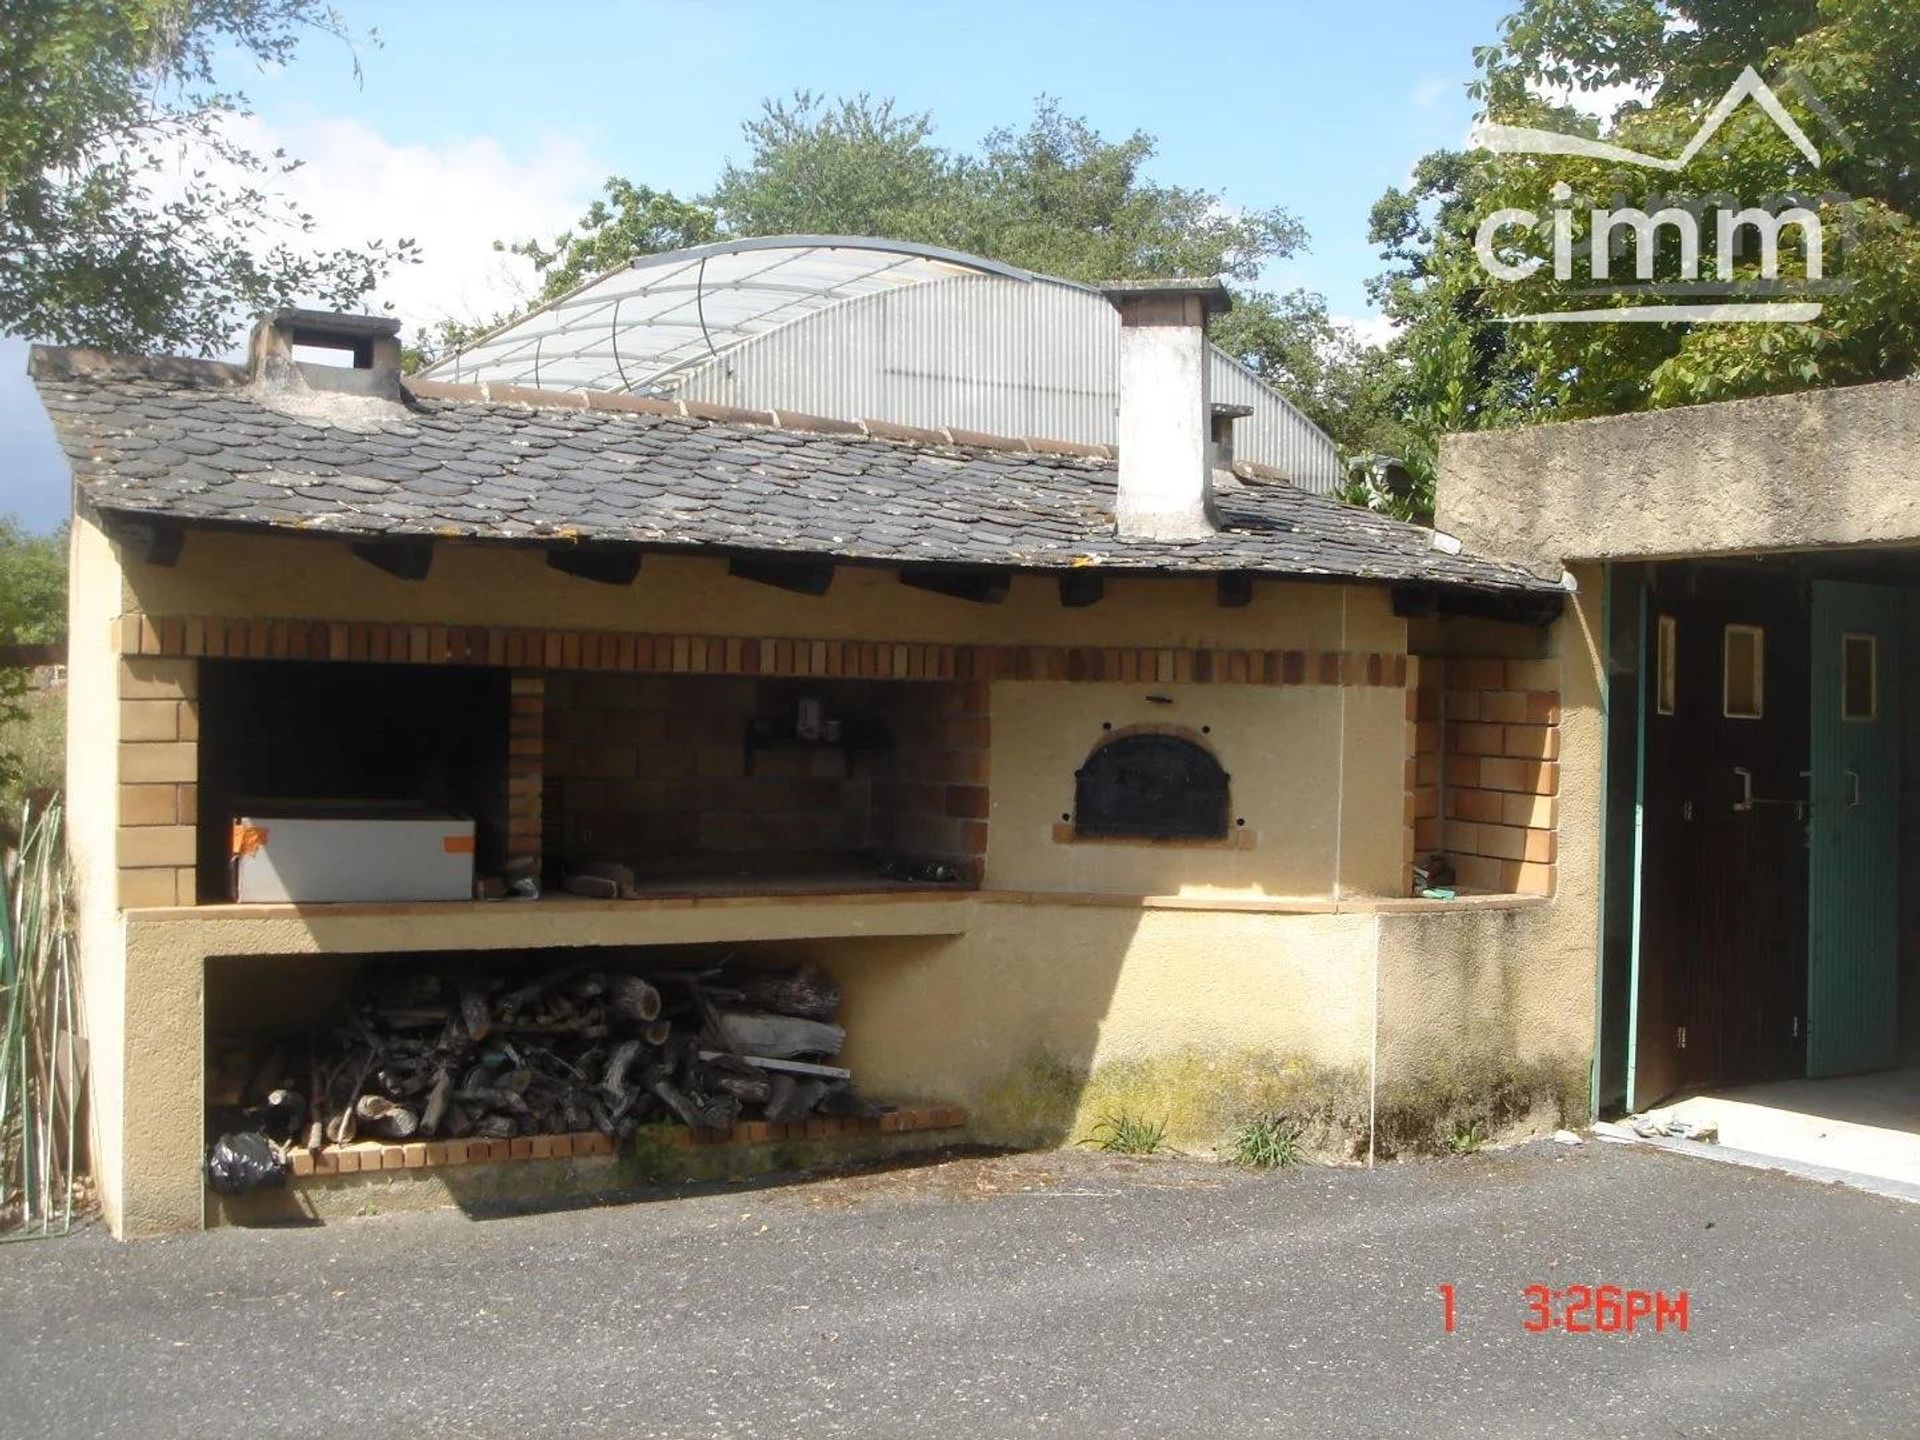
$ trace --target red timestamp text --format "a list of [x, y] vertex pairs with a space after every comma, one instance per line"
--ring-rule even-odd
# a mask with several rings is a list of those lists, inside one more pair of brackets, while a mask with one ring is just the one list
[[[1521, 1329], [1526, 1333], [1615, 1334], [1689, 1332], [1691, 1319], [1689, 1292], [1639, 1289], [1610, 1284], [1572, 1284], [1558, 1288], [1536, 1283], [1523, 1289], [1524, 1312]], [[1441, 1283], [1437, 1288], [1443, 1303], [1443, 1328], [1450, 1333], [1457, 1329], [1458, 1315], [1454, 1285]]]
[[1522, 1328], [1528, 1333], [1631, 1333], [1651, 1327], [1656, 1333], [1687, 1332], [1690, 1325], [1689, 1295], [1684, 1289], [1670, 1296], [1665, 1292], [1634, 1289], [1608, 1284], [1593, 1286], [1575, 1283], [1558, 1289], [1535, 1283], [1522, 1291], [1527, 1313]]

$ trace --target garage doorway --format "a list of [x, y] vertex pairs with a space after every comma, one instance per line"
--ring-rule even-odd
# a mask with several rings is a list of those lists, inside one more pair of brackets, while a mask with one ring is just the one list
[[1612, 666], [1609, 832], [1609, 941], [1602, 978], [1601, 1103], [1632, 1110], [1714, 1087], [1879, 1070], [1897, 1063], [1901, 1046], [1902, 818], [1915, 807], [1902, 798], [1902, 638], [1912, 585], [1860, 558], [1782, 557], [1764, 560], [1666, 562], [1614, 577], [1615, 621], [1627, 624], [1634, 663]]

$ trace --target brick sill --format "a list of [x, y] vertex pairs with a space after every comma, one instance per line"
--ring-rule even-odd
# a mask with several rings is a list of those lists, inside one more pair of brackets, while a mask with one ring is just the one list
[[[456, 1166], [616, 1155], [617, 1146], [613, 1138], [596, 1131], [551, 1135], [525, 1136], [507, 1140], [463, 1139], [395, 1142], [365, 1141], [324, 1147], [316, 1152], [297, 1146], [287, 1152], [295, 1181], [377, 1171], [440, 1169]], [[743, 1121], [724, 1131], [661, 1125], [640, 1131], [655, 1144], [673, 1150], [722, 1148], [796, 1141], [826, 1141], [963, 1128], [969, 1119], [966, 1109], [956, 1106], [917, 1106], [894, 1109], [866, 1120], [816, 1117], [794, 1122]]]

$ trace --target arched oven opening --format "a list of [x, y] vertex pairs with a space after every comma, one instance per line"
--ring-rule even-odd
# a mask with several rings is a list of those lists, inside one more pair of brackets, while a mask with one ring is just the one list
[[1087, 838], [1222, 839], [1228, 835], [1230, 803], [1229, 776], [1205, 747], [1178, 735], [1156, 734], [1124, 735], [1107, 741], [1094, 750], [1076, 774], [1075, 834]]

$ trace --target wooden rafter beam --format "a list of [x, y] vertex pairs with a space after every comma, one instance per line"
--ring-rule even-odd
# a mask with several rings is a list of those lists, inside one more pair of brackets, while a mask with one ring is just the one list
[[431, 568], [433, 547], [430, 539], [407, 538], [388, 540], [361, 540], [352, 542], [351, 549], [356, 557], [389, 575], [402, 580], [417, 581], [425, 579]]
[[564, 574], [602, 584], [617, 586], [630, 585], [638, 576], [642, 563], [641, 551], [630, 546], [598, 545], [582, 545], [549, 549], [545, 557], [549, 567]]
[[179, 523], [159, 517], [116, 514], [107, 519], [106, 527], [111, 538], [141, 561], [157, 566], [170, 567], [176, 564], [184, 548], [185, 530]]
[[979, 604], [998, 604], [1005, 600], [1010, 588], [1011, 573], [1003, 570], [908, 566], [899, 571], [900, 583], [926, 591]]
[[1060, 576], [1058, 582], [1060, 604], [1067, 608], [1084, 608], [1099, 603], [1104, 597], [1104, 577], [1096, 572], [1082, 570], [1068, 572]]
[[729, 574], [735, 577], [809, 596], [820, 596], [826, 594], [832, 582], [835, 567], [827, 562], [769, 559], [756, 557], [734, 556], [729, 561]]
[[1227, 572], [1219, 575], [1216, 580], [1216, 596], [1218, 605], [1223, 608], [1242, 608], [1250, 604], [1253, 596], [1254, 582], [1252, 575], [1242, 572]]

